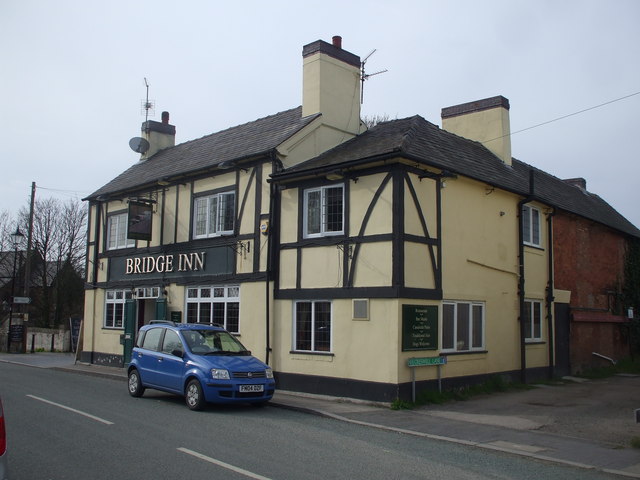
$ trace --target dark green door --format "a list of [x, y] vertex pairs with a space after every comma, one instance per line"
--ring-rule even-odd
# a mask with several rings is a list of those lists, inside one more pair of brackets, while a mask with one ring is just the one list
[[130, 363], [132, 351], [135, 339], [137, 318], [136, 320], [136, 301], [132, 299], [125, 300], [124, 317], [123, 321], [124, 323], [124, 342], [123, 340], [124, 350], [123, 354], [125, 367]]
[[154, 319], [159, 320], [167, 320], [167, 302], [165, 298], [159, 298], [156, 300], [155, 309], [155, 315]]

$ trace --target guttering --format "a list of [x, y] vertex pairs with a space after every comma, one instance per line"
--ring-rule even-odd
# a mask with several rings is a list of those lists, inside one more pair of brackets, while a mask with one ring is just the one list
[[296, 180], [300, 178], [322, 176], [333, 172], [337, 169], [346, 169], [366, 164], [380, 162], [399, 157], [410, 159], [406, 155], [402, 155], [400, 149], [376, 156], [356, 159], [351, 161], [339, 162], [336, 164], [327, 165], [311, 168], [307, 170], [285, 171], [281, 173], [271, 174], [268, 181], [276, 183], [285, 182], [288, 180]]
[[525, 313], [525, 273], [524, 250], [524, 229], [522, 211], [523, 206], [534, 199], [534, 171], [532, 168], [529, 172], [529, 194], [524, 198], [518, 202], [518, 238], [519, 272], [518, 290], [519, 306], [519, 312], [520, 350], [520, 362], [521, 366], [520, 370], [521, 378], [521, 382], [526, 384], [526, 335], [524, 323]]
[[548, 263], [548, 283], [546, 299], [548, 337], [548, 345], [549, 351], [548, 355], [549, 363], [549, 378], [553, 377], [555, 366], [555, 352], [553, 322], [553, 315], [552, 306], [555, 299], [554, 296], [554, 273], [553, 240], [553, 218], [556, 213], [555, 207], [552, 210], [547, 217], [548, 245], [547, 249]]
[[[178, 183], [183, 184], [190, 180], [205, 178], [215, 173], [228, 173], [231, 169], [220, 168], [220, 162], [195, 169], [178, 172], [171, 174], [165, 174], [159, 178], [144, 181], [143, 183], [135, 184], [116, 190], [103, 190], [105, 186], [81, 200], [96, 200], [101, 196], [108, 195], [111, 200], [123, 199], [139, 193], [144, 193]], [[258, 153], [226, 160], [233, 163], [233, 168], [246, 168], [247, 163], [263, 161], [271, 159], [274, 151], [272, 148]], [[158, 184], [159, 181], [166, 182], [166, 184]], [[241, 167], [240, 162], [245, 165]]]
[[[273, 243], [274, 239], [273, 233], [276, 226], [274, 224], [274, 210], [276, 207], [276, 196], [278, 193], [274, 183], [269, 182], [270, 196], [268, 218], [269, 223], [267, 233], [267, 255], [266, 270], [265, 293], [265, 328], [266, 342], [265, 363], [269, 364], [271, 348], [270, 338], [271, 334], [270, 329], [270, 323], [271, 317], [270, 313], [271, 305], [271, 300], [270, 283], [272, 279], [273, 259], [273, 255], [274, 247]], [[275, 152], [273, 150], [270, 155], [271, 159], [272, 174], [276, 169], [279, 161]]]

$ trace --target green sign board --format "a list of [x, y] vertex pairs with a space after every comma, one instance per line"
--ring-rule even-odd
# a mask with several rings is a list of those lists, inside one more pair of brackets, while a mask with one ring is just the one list
[[447, 357], [423, 357], [421, 358], [412, 358], [408, 359], [408, 367], [426, 366], [443, 365], [447, 363]]
[[410, 305], [403, 305], [402, 320], [402, 351], [429, 350], [434, 350], [438, 349], [438, 306]]

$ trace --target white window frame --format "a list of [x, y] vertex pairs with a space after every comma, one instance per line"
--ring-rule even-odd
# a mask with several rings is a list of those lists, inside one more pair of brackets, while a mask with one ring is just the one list
[[[316, 353], [329, 354], [333, 352], [333, 303], [328, 300], [301, 300], [293, 302], [293, 322], [292, 331], [293, 335], [292, 342], [292, 351], [298, 353]], [[298, 341], [298, 306], [302, 304], [309, 304], [311, 317], [309, 326], [310, 330], [310, 348], [300, 348], [301, 344]], [[320, 306], [321, 303], [324, 307], [328, 306], [329, 324], [329, 339], [327, 348], [320, 348], [317, 336], [317, 312], [316, 306]]]
[[[124, 329], [124, 316], [126, 300], [132, 299], [132, 294], [131, 290], [105, 290], [105, 302], [103, 324], [103, 328], [108, 329]], [[108, 313], [109, 305], [113, 305], [112, 313], [110, 319]], [[118, 323], [116, 319], [118, 312], [120, 313], [120, 322]]]
[[[240, 285], [209, 285], [203, 286], [186, 287], [185, 296], [185, 307], [186, 317], [185, 321], [188, 323], [209, 323], [213, 321], [214, 310], [222, 305], [224, 306], [223, 314], [224, 318], [223, 322], [213, 322], [218, 323], [230, 332], [236, 334], [240, 333]], [[232, 324], [231, 314], [234, 308], [237, 313], [237, 318]], [[201, 318], [208, 307], [208, 319]], [[189, 305], [195, 305], [196, 311], [190, 310]]]
[[[225, 235], [233, 235], [235, 226], [235, 191], [227, 191], [209, 195], [195, 197], [193, 203], [193, 238], [197, 239], [215, 237]], [[227, 212], [224, 207], [230, 203], [232, 207], [231, 217], [231, 228], [225, 228], [228, 219]], [[215, 208], [215, 212], [211, 211]]]
[[[304, 238], [312, 238], [344, 234], [345, 212], [345, 188], [344, 184], [337, 184], [305, 189], [304, 191], [303, 232]], [[338, 230], [329, 230], [328, 221], [330, 216], [329, 207], [327, 199], [327, 192], [332, 189], [341, 189], [341, 228]], [[315, 193], [319, 193], [320, 197], [319, 205], [316, 207], [319, 211], [315, 215], [319, 216], [319, 220], [318, 231], [309, 232], [310, 209], [315, 208], [310, 205], [309, 197]]]
[[[485, 338], [486, 324], [485, 320], [486, 310], [485, 302], [471, 301], [444, 301], [442, 311], [442, 338], [441, 340], [442, 352], [476, 352], [485, 351]], [[452, 346], [445, 345], [445, 320], [445, 306], [449, 306], [453, 307], [453, 317]], [[467, 330], [468, 334], [466, 339], [461, 338], [463, 330], [459, 324], [463, 319], [459, 318], [459, 309], [463, 306], [468, 307]], [[474, 327], [475, 321], [480, 321], [480, 342], [474, 342]], [[465, 349], [465, 339], [467, 346]]]
[[[542, 329], [543, 324], [542, 321], [542, 307], [543, 309], [542, 301], [533, 299], [525, 299], [525, 319], [522, 320], [526, 322], [524, 327], [525, 333], [525, 342], [539, 342], [543, 340]], [[536, 312], [536, 306], [538, 307]]]
[[112, 250], [135, 247], [136, 244], [134, 239], [127, 238], [128, 213], [124, 211], [124, 213], [108, 215], [107, 228], [107, 250]]
[[523, 234], [523, 244], [536, 247], [541, 247], [541, 212], [538, 208], [528, 205], [522, 205], [522, 212]]
[[135, 290], [135, 295], [136, 299], [156, 299], [160, 297], [160, 287], [137, 287]]

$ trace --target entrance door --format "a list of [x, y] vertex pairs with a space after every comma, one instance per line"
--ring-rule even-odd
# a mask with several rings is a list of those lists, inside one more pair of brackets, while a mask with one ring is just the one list
[[554, 376], [565, 376], [571, 374], [570, 357], [570, 308], [569, 304], [555, 303], [554, 313], [555, 325], [555, 365]]
[[124, 363], [126, 367], [130, 363], [132, 351], [135, 339], [137, 319], [136, 316], [136, 301], [132, 299], [127, 299], [125, 302], [123, 324], [124, 322], [124, 332], [123, 351]]

